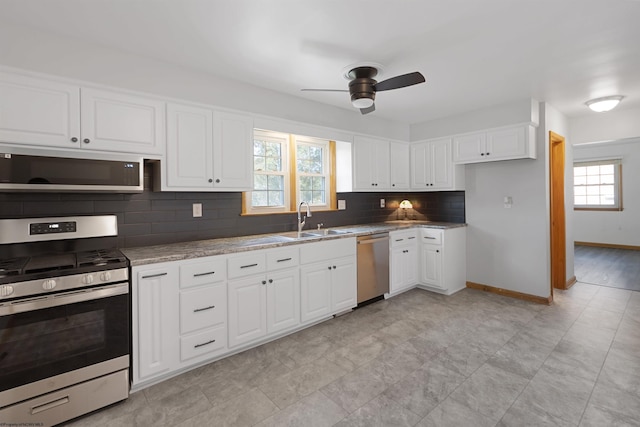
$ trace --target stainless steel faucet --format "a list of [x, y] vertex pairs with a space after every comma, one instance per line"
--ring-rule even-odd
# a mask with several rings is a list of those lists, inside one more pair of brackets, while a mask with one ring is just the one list
[[[308, 202], [304, 201], [303, 201], [299, 204], [297, 214], [299, 215], [297, 216], [298, 222], [298, 234], [300, 234], [306, 222], [306, 218], [308, 217], [312, 217], [312, 216]], [[306, 214], [303, 218], [301, 215], [301, 209], [304, 203], [305, 206], [306, 204]]]

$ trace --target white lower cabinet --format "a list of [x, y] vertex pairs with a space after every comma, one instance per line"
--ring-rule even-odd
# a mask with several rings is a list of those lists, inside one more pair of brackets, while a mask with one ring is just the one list
[[266, 335], [266, 277], [262, 275], [229, 281], [228, 286], [229, 330], [229, 346], [234, 347], [240, 344], [252, 341]]
[[450, 295], [466, 287], [466, 227], [458, 227], [447, 229], [435, 229], [425, 228], [420, 230], [421, 242], [420, 258], [419, 262], [420, 268], [420, 287], [437, 292]]
[[176, 296], [178, 292], [178, 266], [174, 263], [162, 263], [133, 269], [133, 276], [132, 299], [134, 310], [132, 318], [133, 328], [133, 383], [141, 382], [165, 374], [176, 368], [178, 361], [178, 354], [176, 344], [178, 333], [178, 306]]
[[356, 238], [346, 238], [302, 245], [300, 251], [301, 265], [301, 322], [305, 323], [321, 319], [337, 313], [351, 309], [357, 305]]
[[412, 230], [400, 231], [390, 233], [390, 286], [389, 293], [392, 295], [415, 286], [418, 282], [418, 257], [417, 230], [413, 229]]

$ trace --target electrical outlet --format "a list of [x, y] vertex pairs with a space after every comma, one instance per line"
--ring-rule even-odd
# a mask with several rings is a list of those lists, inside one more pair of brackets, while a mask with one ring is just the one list
[[346, 200], [338, 200], [338, 210], [346, 210]]
[[505, 196], [503, 200], [504, 208], [508, 209], [512, 207], [513, 201], [511, 196]]
[[202, 217], [202, 204], [200, 203], [193, 203], [192, 207], [193, 217]]
[[385, 207], [385, 199], [380, 199], [380, 207], [383, 208]]

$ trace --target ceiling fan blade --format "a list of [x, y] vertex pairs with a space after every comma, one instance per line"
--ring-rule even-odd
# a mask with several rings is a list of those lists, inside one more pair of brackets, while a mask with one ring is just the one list
[[364, 115], [370, 113], [374, 111], [375, 111], [375, 105], [374, 103], [371, 107], [365, 108], [360, 109], [360, 110], [363, 116]]
[[387, 79], [381, 82], [376, 83], [375, 88], [376, 91], [383, 91], [401, 88], [425, 82], [426, 81], [423, 75], [419, 72], [414, 72], [402, 75], [401, 75]]
[[304, 88], [306, 89], [299, 89], [302, 91], [324, 92], [349, 92], [349, 90], [330, 89], [312, 89]]

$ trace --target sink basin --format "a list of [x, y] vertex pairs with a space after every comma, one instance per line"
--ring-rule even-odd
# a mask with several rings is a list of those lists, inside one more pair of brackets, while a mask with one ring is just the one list
[[283, 235], [281, 236], [271, 236], [248, 239], [237, 243], [242, 246], [249, 246], [269, 244], [278, 243], [288, 242], [296, 239], [294, 236], [287, 236]]
[[328, 229], [320, 229], [322, 230], [317, 230], [305, 232], [307, 234], [309, 234], [315, 236], [319, 236], [340, 235], [349, 233], [347, 231]]

